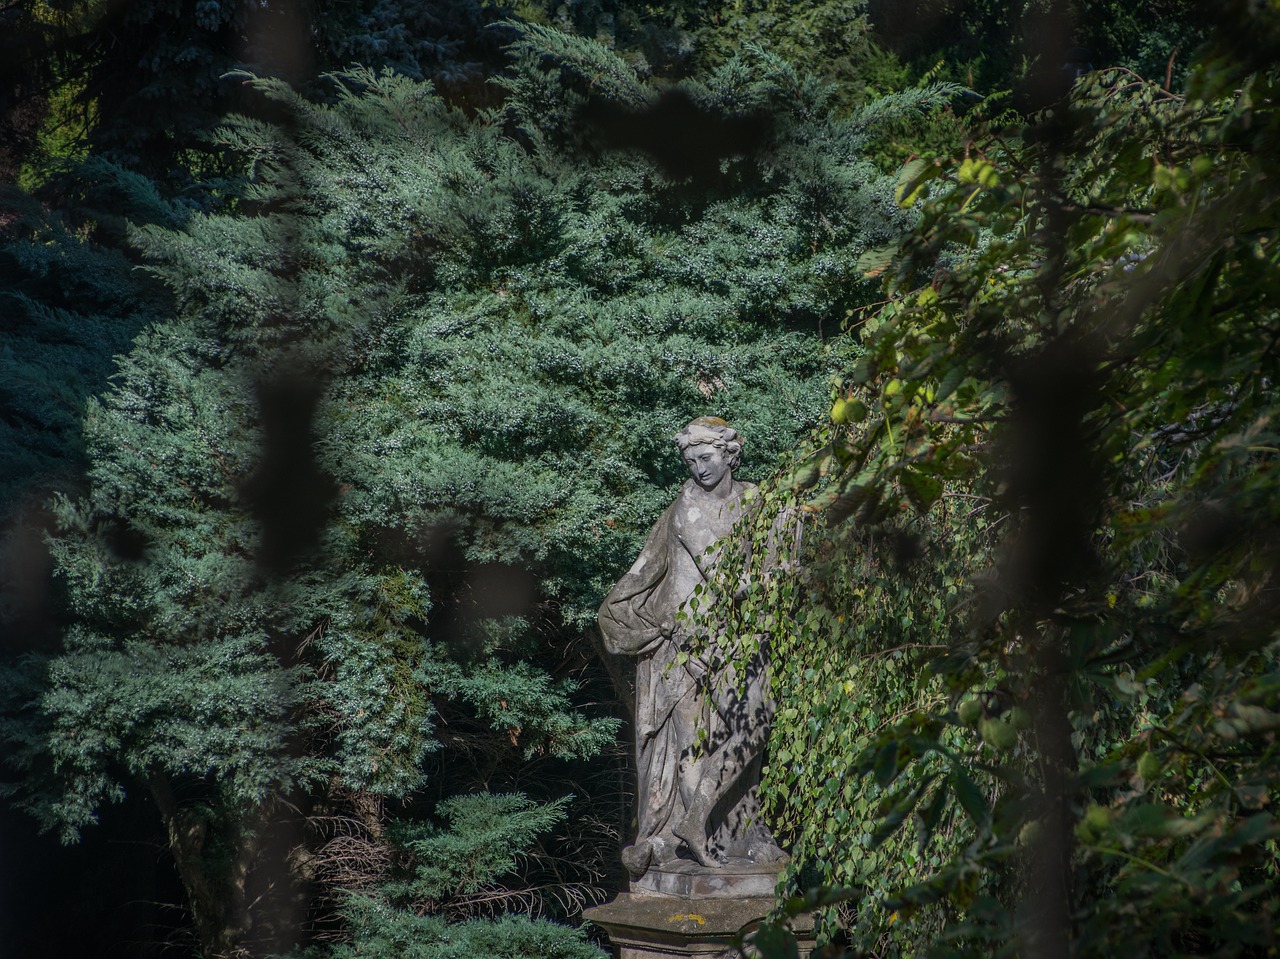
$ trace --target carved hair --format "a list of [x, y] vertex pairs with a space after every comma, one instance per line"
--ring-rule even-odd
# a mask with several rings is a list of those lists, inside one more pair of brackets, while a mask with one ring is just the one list
[[731, 457], [730, 470], [738, 469], [742, 448], [745, 442], [741, 436], [722, 419], [717, 417], [704, 416], [693, 420], [675, 437], [676, 444], [682, 453], [691, 446], [710, 445], [725, 451]]

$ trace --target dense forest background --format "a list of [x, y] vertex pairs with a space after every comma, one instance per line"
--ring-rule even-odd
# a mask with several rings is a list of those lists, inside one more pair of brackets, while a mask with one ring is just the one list
[[[0, 956], [599, 957], [579, 912], [622, 887], [617, 851], [631, 831], [627, 669], [597, 649], [593, 612], [683, 478], [670, 437], [695, 415], [724, 415], [747, 437], [746, 478], [761, 482], [765, 505], [811, 516], [801, 578], [766, 580], [732, 611], [731, 633], [774, 645], [779, 712], [762, 790], [793, 856], [786, 909], [819, 911], [826, 955], [1270, 955], [1276, 947], [1278, 728], [1275, 410], [1278, 14], [1267, 4], [773, 0], [616, 2], [11, 0], [0, 4], [0, 317], [0, 504], [4, 646], [0, 674]], [[788, 955], [783, 931], [762, 941], [769, 955]]]

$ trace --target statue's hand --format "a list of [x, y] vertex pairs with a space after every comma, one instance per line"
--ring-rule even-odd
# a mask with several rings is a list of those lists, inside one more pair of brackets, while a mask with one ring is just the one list
[[676, 626], [674, 617], [669, 616], [660, 624], [659, 629], [660, 634], [665, 638], [670, 639], [675, 632]]

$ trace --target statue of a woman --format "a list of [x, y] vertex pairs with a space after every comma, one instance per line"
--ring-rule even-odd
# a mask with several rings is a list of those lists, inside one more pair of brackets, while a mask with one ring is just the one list
[[711, 606], [712, 590], [695, 597], [695, 587], [711, 578], [719, 555], [713, 546], [728, 534], [744, 510], [743, 493], [753, 485], [733, 479], [743, 443], [738, 433], [717, 417], [696, 418], [675, 439], [692, 477], [653, 527], [636, 562], [604, 599], [598, 619], [608, 651], [636, 657], [636, 731], [639, 835], [623, 852], [623, 861], [633, 878], [684, 853], [707, 867], [733, 861], [772, 862], [785, 857], [760, 819], [755, 790], [772, 711], [764, 652], [745, 663], [745, 671], [717, 663], [714, 637], [699, 656], [689, 648], [689, 626]]

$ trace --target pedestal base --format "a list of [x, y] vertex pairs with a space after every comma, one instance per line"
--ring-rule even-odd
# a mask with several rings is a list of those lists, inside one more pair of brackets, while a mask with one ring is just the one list
[[[732, 897], [708, 898], [632, 893], [622, 893], [611, 903], [585, 910], [582, 917], [604, 928], [619, 951], [619, 959], [674, 959], [678, 957], [703, 957], [707, 959], [737, 959], [742, 955], [734, 945], [736, 937], [750, 933], [773, 908], [776, 901], [773, 896], [745, 898]], [[801, 917], [790, 924], [799, 942], [799, 959], [808, 958], [814, 946], [812, 918]]]
[[638, 895], [657, 894], [691, 899], [712, 898], [767, 899], [772, 902], [779, 876], [779, 865], [770, 863], [756, 863], [749, 860], [733, 860], [720, 867], [706, 867], [690, 860], [676, 859], [660, 865], [655, 864], [639, 879], [631, 882], [631, 892]]

